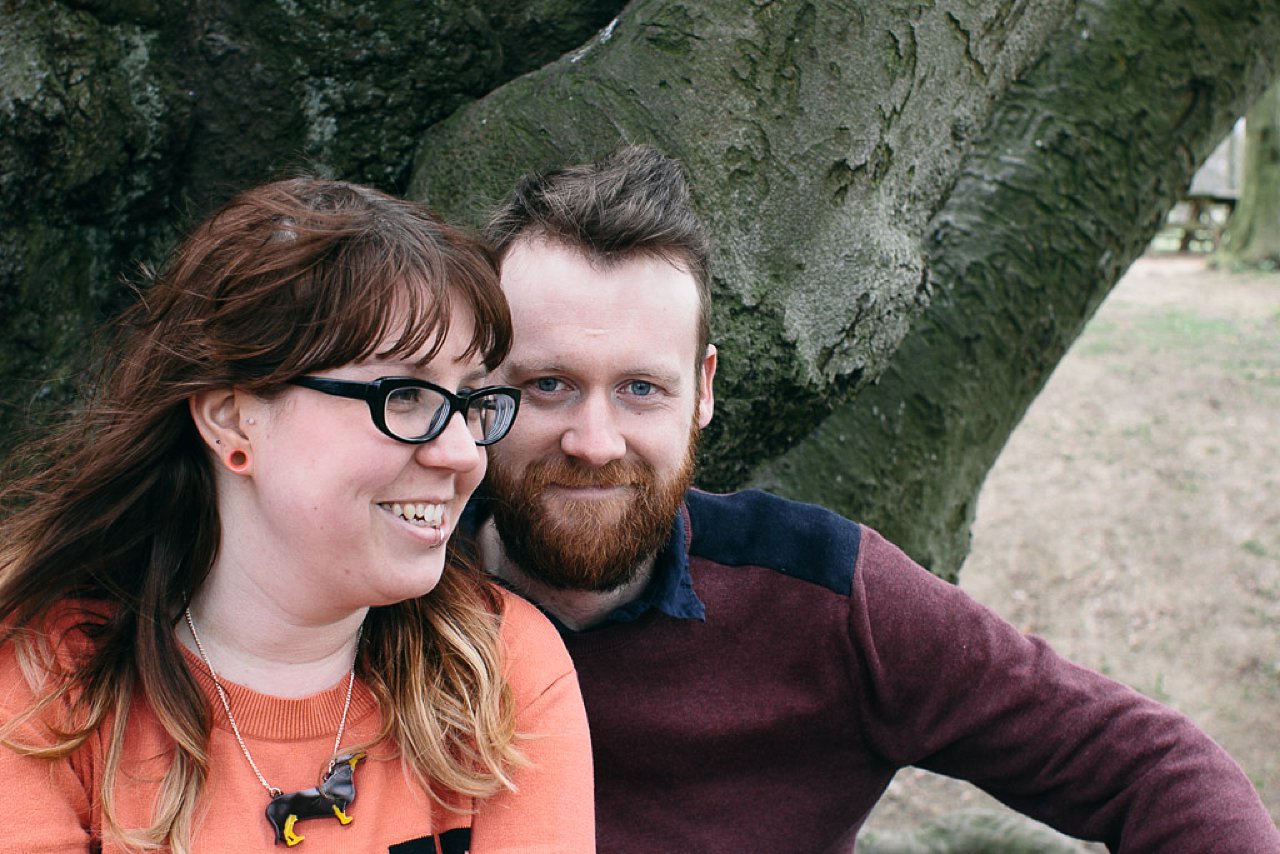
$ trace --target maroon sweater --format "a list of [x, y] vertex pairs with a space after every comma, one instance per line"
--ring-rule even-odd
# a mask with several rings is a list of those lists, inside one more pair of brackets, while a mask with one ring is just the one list
[[1062, 831], [1127, 852], [1280, 852], [1280, 834], [1237, 763], [1188, 719], [1122, 685], [1062, 659], [1039, 639], [1025, 636], [955, 587], [923, 570], [877, 533], [821, 509], [753, 492], [722, 496], [691, 491], [648, 597], [600, 628], [564, 635], [584, 693], [594, 746], [600, 854], [845, 852], [897, 769], [912, 765], [971, 781], [1014, 808]]

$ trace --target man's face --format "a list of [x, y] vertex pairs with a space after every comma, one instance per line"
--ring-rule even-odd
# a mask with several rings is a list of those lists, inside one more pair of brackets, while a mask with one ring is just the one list
[[712, 418], [715, 352], [698, 353], [699, 296], [691, 275], [660, 257], [636, 256], [604, 269], [596, 266], [575, 250], [537, 239], [517, 242], [503, 261], [502, 280], [514, 320], [514, 345], [494, 379], [522, 389], [521, 411], [509, 436], [490, 448], [490, 484], [496, 523], [508, 555], [529, 575], [563, 589], [611, 590], [632, 579], [665, 540], [685, 489], [691, 481], [697, 433]]

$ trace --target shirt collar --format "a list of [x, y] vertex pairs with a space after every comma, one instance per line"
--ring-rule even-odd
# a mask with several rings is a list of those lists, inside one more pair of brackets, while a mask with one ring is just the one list
[[682, 503], [673, 523], [671, 533], [665, 545], [656, 557], [652, 578], [642, 594], [637, 599], [611, 611], [599, 625], [615, 623], [632, 622], [651, 610], [656, 610], [676, 619], [690, 619], [705, 621], [705, 606], [694, 590], [689, 565], [690, 522], [687, 507]]

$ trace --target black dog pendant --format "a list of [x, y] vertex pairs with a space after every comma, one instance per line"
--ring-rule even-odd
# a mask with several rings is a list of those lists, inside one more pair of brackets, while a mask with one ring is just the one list
[[357, 753], [338, 758], [319, 786], [297, 792], [280, 794], [273, 798], [266, 808], [266, 816], [275, 831], [275, 842], [293, 846], [303, 841], [304, 837], [294, 831], [295, 823], [306, 819], [330, 817], [335, 818], [343, 825], [349, 824], [354, 819], [345, 812], [355, 798], [354, 773], [356, 764], [366, 757], [365, 753]]

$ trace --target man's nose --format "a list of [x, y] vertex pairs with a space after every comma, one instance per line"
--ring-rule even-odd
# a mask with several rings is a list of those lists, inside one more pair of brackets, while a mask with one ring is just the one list
[[593, 466], [601, 466], [623, 457], [627, 449], [618, 421], [617, 414], [610, 400], [604, 395], [592, 395], [586, 399], [574, 414], [573, 421], [561, 436], [561, 450], [567, 456]]

